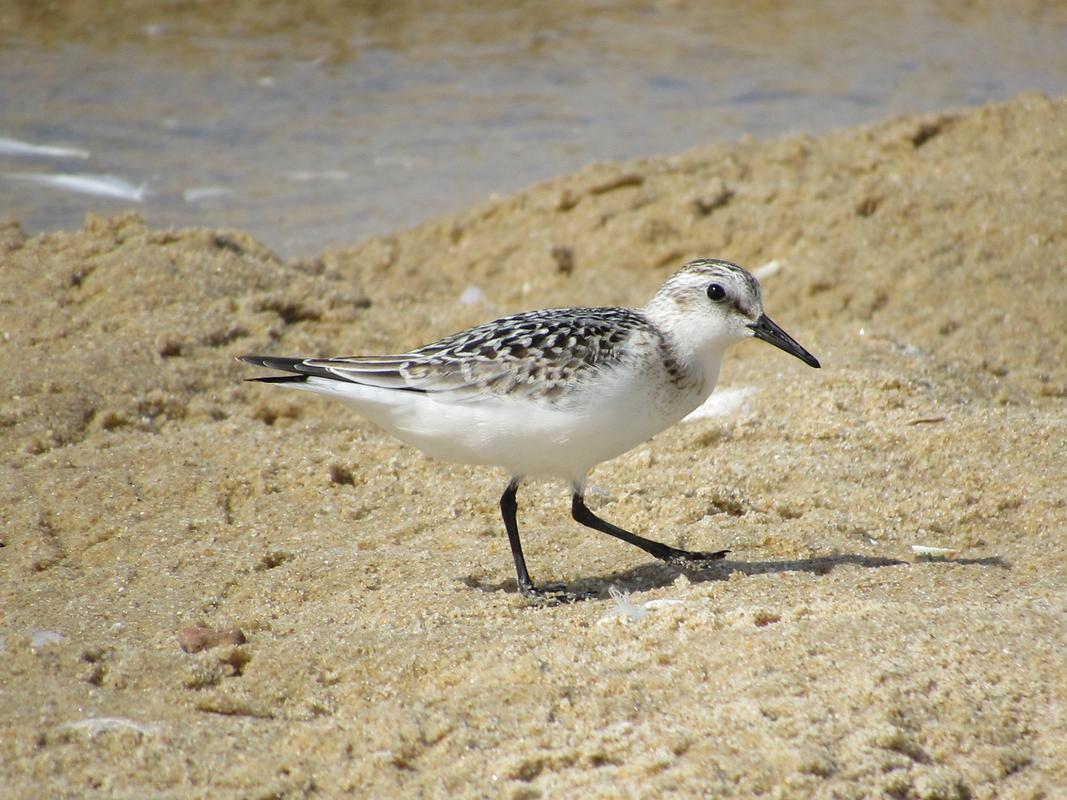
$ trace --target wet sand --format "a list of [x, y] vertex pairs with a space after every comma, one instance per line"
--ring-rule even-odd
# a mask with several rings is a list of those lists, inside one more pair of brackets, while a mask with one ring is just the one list
[[[667, 158], [602, 165], [358, 247], [286, 263], [240, 231], [150, 229], [137, 216], [91, 217], [80, 230], [27, 238], [14, 223], [0, 229], [0, 387], [0, 781], [6, 797], [208, 797], [395, 796], [1051, 798], [1067, 793], [1067, 360], [1067, 102], [1027, 94], [1005, 105], [901, 119], [825, 135], [707, 147]], [[770, 270], [763, 283], [767, 312], [824, 362], [818, 372], [756, 341], [735, 347], [724, 365], [720, 388], [750, 391], [733, 413], [682, 424], [593, 472], [593, 510], [620, 525], [681, 547], [732, 550], [726, 562], [688, 574], [570, 521], [565, 488], [537, 483], [520, 494], [520, 522], [533, 579], [596, 592], [598, 599], [552, 608], [535, 607], [515, 593], [513, 567], [496, 505], [504, 475], [427, 460], [331, 402], [240, 380], [259, 373], [232, 360], [242, 353], [329, 355], [401, 350], [507, 312], [552, 305], [644, 303], [670, 271], [692, 256], [718, 256]], [[194, 627], [241, 631], [246, 641], [196, 650]], [[614, 585], [647, 614], [628, 623], [607, 590]], [[919, 557], [911, 545], [951, 548], [954, 558]], [[470, 286], [484, 291], [482, 302], [458, 302]]]

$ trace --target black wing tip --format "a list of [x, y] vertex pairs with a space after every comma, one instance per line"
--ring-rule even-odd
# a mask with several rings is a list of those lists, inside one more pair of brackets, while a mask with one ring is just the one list
[[279, 383], [306, 383], [308, 376], [297, 374], [296, 375], [270, 376], [244, 379], [248, 382]]
[[288, 375], [259, 377], [246, 379], [247, 381], [269, 383], [303, 383], [307, 381], [308, 375], [306, 369], [301, 369], [302, 359], [293, 358], [248, 355], [235, 357], [238, 361], [277, 370], [293, 373]]
[[297, 372], [296, 366], [302, 363], [304, 359], [296, 358], [251, 355], [236, 356], [238, 361], [268, 368]]
[[323, 371], [319, 368], [308, 367], [304, 358], [246, 355], [236, 357], [236, 360], [246, 363], [271, 369], [302, 375], [316, 374]]
[[279, 376], [272, 376], [248, 379], [255, 381], [269, 383], [305, 383], [309, 377], [323, 378], [341, 382], [352, 382], [342, 376], [323, 367], [308, 364], [307, 359], [299, 358], [248, 355], [236, 357], [238, 361], [294, 374]]
[[[357, 380], [332, 372], [322, 367], [306, 364], [307, 359], [248, 355], [235, 357], [238, 361], [295, 374], [251, 378], [246, 380], [267, 383], [304, 383], [311, 377], [323, 378], [338, 382], [360, 384]], [[407, 386], [395, 387], [394, 391], [406, 391], [426, 394], [430, 391], [423, 388]]]

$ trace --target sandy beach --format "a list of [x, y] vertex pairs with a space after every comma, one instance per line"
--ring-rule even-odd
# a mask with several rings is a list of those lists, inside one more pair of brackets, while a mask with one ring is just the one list
[[[1067, 797], [1067, 101], [1028, 93], [1002, 105], [902, 118], [821, 136], [718, 144], [663, 158], [600, 164], [456, 215], [309, 259], [283, 261], [240, 230], [152, 229], [134, 214], [88, 217], [82, 229], [28, 237], [14, 219], [0, 226], [0, 793], [5, 797], [506, 797], [1050, 798]], [[402, 351], [503, 314], [551, 305], [643, 305], [670, 272], [699, 256], [726, 258], [761, 272], [766, 312], [823, 362], [819, 371], [755, 341], [734, 347], [721, 370], [722, 413], [680, 424], [593, 472], [589, 506], [614, 523], [674, 546], [732, 552], [710, 569], [683, 571], [571, 521], [566, 486], [534, 483], [520, 495], [520, 528], [533, 578], [596, 595], [576, 604], [544, 608], [520, 597], [497, 504], [505, 474], [428, 460], [332, 402], [242, 380], [264, 372], [234, 361], [239, 354], [342, 355]], [[187, 629], [242, 633], [214, 644]]]

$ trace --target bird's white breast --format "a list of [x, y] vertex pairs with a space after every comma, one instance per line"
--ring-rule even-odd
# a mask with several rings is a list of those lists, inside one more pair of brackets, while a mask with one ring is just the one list
[[705, 399], [715, 379], [704, 375], [679, 383], [677, 374], [671, 374], [656, 353], [637, 348], [625, 360], [551, 402], [527, 397], [490, 393], [453, 399], [449, 393], [406, 392], [312, 378], [296, 386], [338, 397], [393, 435], [432, 456], [448, 461], [501, 466], [514, 475], [556, 476], [578, 484], [595, 464], [622, 454], [684, 417]]

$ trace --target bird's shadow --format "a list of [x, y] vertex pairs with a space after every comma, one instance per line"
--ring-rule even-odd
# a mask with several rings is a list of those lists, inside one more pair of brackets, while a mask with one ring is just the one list
[[[856, 554], [839, 554], [802, 559], [767, 561], [746, 561], [726, 559], [683, 567], [657, 562], [646, 563], [630, 569], [581, 579], [565, 585], [553, 585], [552, 591], [569, 595], [571, 600], [591, 600], [608, 598], [611, 587], [627, 592], [642, 592], [672, 585], [682, 573], [693, 583], [727, 580], [734, 573], [751, 576], [775, 573], [804, 572], [816, 575], [826, 575], [837, 567], [847, 565], [870, 569], [930, 563], [950, 565], [996, 567], [1011, 570], [1012, 564], [999, 556], [982, 558], [954, 559], [920, 556], [913, 561]], [[462, 581], [467, 587], [486, 592], [517, 592], [517, 586], [514, 580], [492, 583], [483, 581], [473, 576], [466, 576]]]

